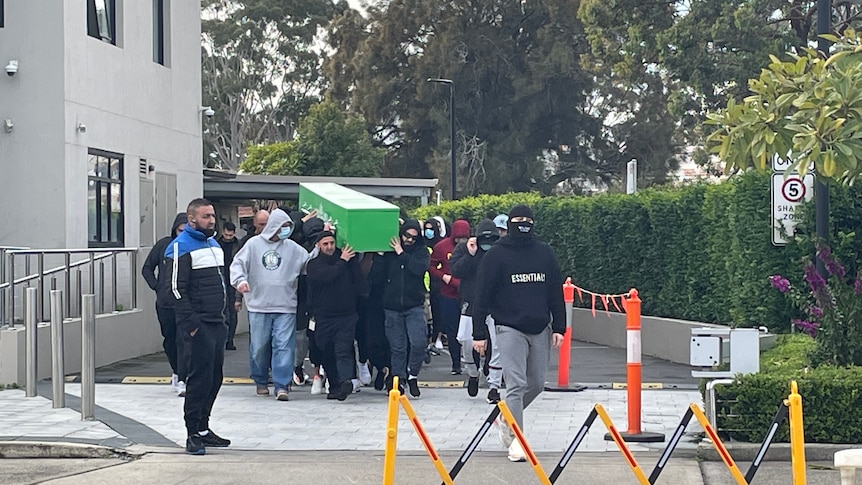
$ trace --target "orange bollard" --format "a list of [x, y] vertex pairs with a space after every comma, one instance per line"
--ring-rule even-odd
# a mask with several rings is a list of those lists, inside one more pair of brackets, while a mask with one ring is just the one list
[[563, 344], [561, 345], [559, 353], [558, 386], [563, 387], [568, 386], [570, 365], [571, 349], [572, 319], [571, 315], [574, 299], [574, 291], [575, 287], [568, 276], [563, 286], [564, 301], [566, 306], [567, 316], [566, 327]]
[[[662, 442], [666, 439], [663, 433], [646, 433], [641, 430], [641, 399], [642, 389], [641, 338], [641, 302], [636, 289], [631, 289], [626, 300], [627, 366], [627, 404], [628, 426], [627, 432], [621, 434], [625, 441], [638, 442]], [[605, 439], [609, 441], [613, 438], [606, 434]]]
[[627, 307], [626, 332], [627, 336], [627, 390], [628, 434], [641, 434], [641, 393], [642, 389], [641, 336], [641, 302], [636, 289], [630, 289]]
[[574, 299], [575, 285], [572, 284], [570, 276], [568, 277], [563, 285], [563, 293], [566, 311], [566, 328], [563, 342], [559, 350], [558, 374], [557, 387], [546, 386], [545, 391], [558, 391], [577, 392], [585, 390], [586, 386], [575, 384], [569, 385], [569, 376], [571, 353], [572, 327], [572, 315]]

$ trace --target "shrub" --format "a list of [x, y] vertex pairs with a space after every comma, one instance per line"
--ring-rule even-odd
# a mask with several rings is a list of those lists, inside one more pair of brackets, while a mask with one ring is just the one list
[[494, 196], [485, 195], [418, 209], [413, 214], [421, 219], [441, 214], [447, 220], [464, 218], [474, 225], [482, 218], [506, 212], [517, 203], [530, 204], [536, 216], [536, 234], [553, 247], [565, 275], [570, 275], [576, 285], [601, 293], [618, 293], [637, 288], [643, 301], [643, 314], [710, 322], [786, 329], [795, 313], [791, 305], [768, 287], [767, 276], [789, 270], [802, 249], [800, 243], [778, 248], [771, 245], [768, 175], [747, 172], [722, 185], [696, 184], [679, 188], [648, 189], [633, 195], [611, 194], [589, 197], [544, 197], [531, 193], [514, 193]]
[[[790, 382], [797, 381], [803, 402], [803, 417], [806, 442], [819, 443], [857, 443], [862, 435], [862, 425], [856, 417], [862, 398], [857, 385], [862, 377], [862, 367], [843, 368], [827, 365], [811, 368], [811, 356], [818, 348], [813, 338], [804, 334], [780, 335], [776, 346], [760, 355], [761, 372], [738, 377], [733, 385], [716, 387], [717, 402], [724, 404], [718, 408], [718, 426], [733, 438], [741, 441], [758, 442], [764, 438], [779, 406], [788, 395]], [[786, 421], [779, 429], [774, 441], [789, 442], [789, 428]]]

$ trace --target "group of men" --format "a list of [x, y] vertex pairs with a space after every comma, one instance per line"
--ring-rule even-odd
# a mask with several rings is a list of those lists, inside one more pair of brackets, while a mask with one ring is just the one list
[[[446, 236], [444, 220], [421, 224], [409, 218], [402, 223], [387, 252], [357, 254], [350, 246], [336, 247], [335, 230], [312, 214], [258, 211], [255, 216], [255, 234], [236, 242], [234, 225], [226, 222], [219, 240], [215, 239], [215, 211], [206, 199], [195, 199], [175, 222], [171, 234], [155, 245], [142, 272], [157, 295], [157, 310], [175, 386], [185, 392], [186, 452], [204, 455], [206, 447], [228, 446], [230, 442], [209, 430], [210, 412], [221, 384], [225, 349], [232, 350], [237, 312], [245, 302], [249, 321], [249, 364], [257, 395], [268, 396], [270, 376], [277, 401], [289, 401], [291, 385], [305, 382], [302, 364], [306, 350], [315, 369], [315, 386], [325, 376], [329, 387], [328, 398], [343, 401], [363, 382], [371, 383], [370, 367], [377, 369], [376, 389], [393, 388], [393, 376], [399, 376], [399, 390], [419, 398], [418, 376], [437, 335], [428, 331], [424, 307], [430, 286], [432, 319], [436, 331], [446, 333], [454, 374], [460, 374], [465, 364], [468, 376], [468, 395], [478, 395], [480, 363], [484, 355], [490, 403], [499, 402], [499, 390], [505, 381], [507, 402], [518, 425], [523, 427], [523, 411], [542, 391], [551, 348], [561, 345], [565, 328], [561, 273], [550, 247], [533, 236], [533, 212], [525, 205], [514, 206], [507, 216], [481, 220], [472, 235], [468, 221], [456, 220]], [[508, 424], [500, 420], [498, 430], [513, 462], [526, 459]], [[308, 334], [307, 344], [298, 341]]]

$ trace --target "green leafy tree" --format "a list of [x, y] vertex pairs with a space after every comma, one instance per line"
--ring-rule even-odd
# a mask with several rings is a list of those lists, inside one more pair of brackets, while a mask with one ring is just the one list
[[321, 58], [315, 43], [319, 28], [326, 25], [336, 10], [333, 2], [316, 0], [202, 0], [202, 63], [203, 103], [212, 107], [215, 113], [212, 119], [204, 120], [204, 152], [210, 159], [206, 164], [232, 170], [236, 169], [245, 156], [246, 146], [292, 139], [296, 121], [307, 112], [308, 106], [318, 101], [323, 82], [320, 72]]
[[[589, 64], [603, 85], [610, 79], [611, 86], [598, 89], [603, 93], [623, 88], [642, 91], [636, 101], [623, 100], [625, 104], [647, 103], [655, 105], [654, 112], [664, 106], [670, 115], [661, 120], [651, 119], [651, 123], [670, 123], [675, 149], [698, 147], [692, 155], [695, 161], [707, 162], [710, 158], [701, 150], [712, 126], [703, 124], [707, 112], [724, 107], [729, 97], [740, 103], [748, 94], [748, 79], [757, 76], [769, 55], [780, 55], [789, 50], [799, 54], [815, 41], [816, 0], [744, 0], [736, 2], [721, 0], [677, 0], [666, 2], [646, 2], [639, 0], [581, 0], [578, 15], [584, 26], [590, 46]], [[831, 17], [835, 31], [839, 32], [859, 22], [861, 9], [857, 1], [835, 0]], [[626, 112], [625, 107], [616, 107], [617, 112]]]
[[297, 158], [303, 163], [302, 175], [338, 176], [345, 177], [375, 177], [380, 175], [386, 153], [385, 149], [373, 147], [369, 133], [366, 131], [364, 119], [356, 116], [349, 116], [332, 101], [324, 101], [311, 107], [307, 116], [299, 124], [296, 145]]
[[360, 117], [348, 115], [331, 101], [325, 101], [311, 106], [307, 116], [300, 121], [295, 140], [264, 145], [249, 146], [247, 157], [240, 167], [244, 173], [271, 175], [305, 175], [355, 177], [379, 177], [386, 153], [385, 149], [374, 147], [371, 142], [371, 137], [365, 130], [365, 123]]
[[[511, 190], [553, 192], [565, 181], [611, 181], [622, 177], [626, 161], [637, 156], [627, 152], [629, 146], [646, 146], [651, 136], [646, 134], [639, 143], [630, 127], [615, 130], [604, 122], [607, 111], [594, 110], [590, 102], [598, 97], [593, 73], [583, 69], [579, 58], [586, 52], [585, 34], [577, 16], [578, 3], [570, 0], [525, 1], [497, 0], [457, 0], [442, 3], [419, 0], [395, 0], [368, 8], [367, 18], [348, 10], [337, 17], [330, 26], [328, 40], [335, 50], [325, 67], [331, 95], [367, 120], [376, 144], [389, 150], [384, 172], [391, 175], [436, 175], [445, 189], [449, 179], [449, 86], [425, 81], [429, 78], [444, 78], [454, 81], [457, 142], [457, 171], [460, 195]], [[653, 116], [667, 116], [651, 109], [637, 121], [647, 127]], [[655, 157], [662, 166], [668, 158], [663, 154]]]
[[240, 170], [245, 173], [267, 175], [300, 175], [302, 172], [302, 164], [297, 154], [296, 143], [292, 142], [281, 142], [265, 145], [256, 145], [247, 147], [247, 156], [240, 166]]
[[843, 37], [827, 36], [836, 43], [834, 53], [826, 60], [815, 49], [805, 48], [802, 54], [789, 53], [785, 61], [772, 55], [771, 62], [758, 78], [749, 81], [750, 96], [738, 103], [731, 99], [725, 108], [709, 115], [708, 123], [717, 128], [708, 138], [712, 151], [725, 162], [727, 171], [744, 170], [752, 167], [766, 171], [774, 155], [783, 156], [791, 162], [789, 169], [805, 173], [813, 167], [820, 179], [852, 184], [862, 171], [862, 92], [862, 39], [853, 29], [847, 29]]

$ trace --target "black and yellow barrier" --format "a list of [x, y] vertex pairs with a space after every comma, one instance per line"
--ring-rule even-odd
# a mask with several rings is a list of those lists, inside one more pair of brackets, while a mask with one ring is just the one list
[[542, 484], [547, 485], [551, 484], [536, 456], [529, 446], [506, 403], [502, 401], [498, 403], [453, 469], [447, 473], [438, 453], [431, 442], [416, 414], [407, 396], [402, 396], [398, 390], [398, 378], [394, 377], [393, 388], [389, 393], [389, 401], [387, 418], [383, 481], [384, 485], [394, 484], [397, 447], [398, 412], [399, 406], [403, 408], [421, 441], [444, 485], [452, 485], [458, 473], [475, 450], [478, 444], [490, 428], [497, 416], [501, 415], [509, 425], [513, 433], [523, 448], [526, 458]]
[[738, 485], [749, 485], [759, 468], [780, 425], [789, 417], [791, 444], [792, 485], [806, 485], [802, 400], [796, 382], [792, 382], [790, 395], [781, 404], [757, 453], [744, 476], [698, 404], [691, 404], [673, 434], [650, 475], [646, 476], [607, 413], [601, 404], [596, 404], [568, 446], [550, 475], [546, 475], [535, 454], [530, 447], [505, 402], [501, 401], [494, 407], [451, 470], [447, 473], [439, 456], [418, 419], [408, 399], [398, 393], [397, 377], [389, 396], [389, 401], [383, 485], [394, 484], [395, 462], [399, 405], [403, 407], [442, 480], [443, 485], [454, 484], [454, 480], [465, 465], [498, 417], [505, 419], [522, 448], [540, 483], [549, 485], [555, 483], [571, 460], [597, 418], [602, 422], [638, 481], [642, 485], [654, 485], [665, 468], [673, 452], [683, 436], [692, 418], [696, 418], [727, 468]]

